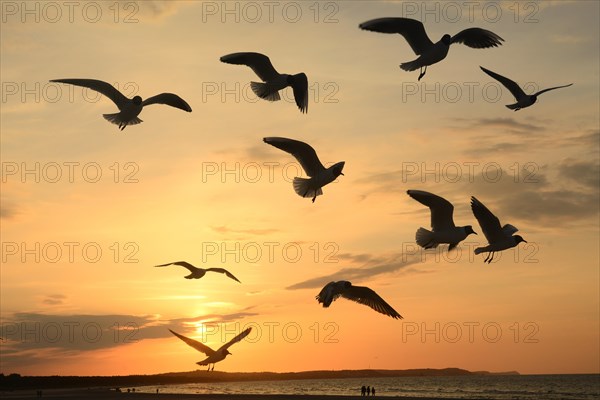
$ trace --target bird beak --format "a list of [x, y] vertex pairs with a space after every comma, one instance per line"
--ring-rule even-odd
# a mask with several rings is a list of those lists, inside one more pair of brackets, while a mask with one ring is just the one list
[[523, 239], [523, 242], [528, 243], [527, 241]]
[[345, 176], [344, 173], [340, 172], [340, 175]]
[[478, 235], [477, 232], [473, 231], [474, 234]]

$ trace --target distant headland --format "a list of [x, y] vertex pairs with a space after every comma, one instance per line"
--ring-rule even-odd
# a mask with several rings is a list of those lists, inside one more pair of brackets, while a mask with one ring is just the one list
[[149, 375], [105, 376], [22, 376], [18, 374], [0, 375], [0, 390], [14, 390], [35, 388], [75, 388], [98, 387], [116, 387], [200, 383], [259, 381], [315, 379], [340, 379], [351, 378], [443, 376], [480, 375], [520, 375], [515, 371], [504, 372], [470, 371], [458, 368], [428, 369], [384, 370], [375, 369], [355, 370], [325, 370], [294, 372], [228, 372], [199, 370], [187, 372], [177, 372]]

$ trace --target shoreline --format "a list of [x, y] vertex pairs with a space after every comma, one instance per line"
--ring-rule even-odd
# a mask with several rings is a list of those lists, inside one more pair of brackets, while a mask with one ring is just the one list
[[[105, 388], [95, 388], [91, 389], [48, 389], [42, 391], [42, 399], [47, 398], [55, 400], [89, 399], [108, 400], [118, 399], [153, 400], [171, 400], [175, 399], [182, 400], [258, 400], [262, 399], [271, 400], [284, 400], [288, 399], [301, 400], [349, 400], [363, 397], [359, 394], [353, 395], [308, 395], [268, 394], [264, 395], [260, 394], [187, 394], [165, 393], [149, 393], [133, 392], [129, 393], [126, 391], [118, 392], [113, 389]], [[0, 397], [3, 399], [32, 399], [36, 398], [36, 389], [32, 390], [0, 391]], [[401, 399], [406, 400], [462, 400], [454, 398], [387, 396], [378, 396], [369, 396], [369, 398]]]

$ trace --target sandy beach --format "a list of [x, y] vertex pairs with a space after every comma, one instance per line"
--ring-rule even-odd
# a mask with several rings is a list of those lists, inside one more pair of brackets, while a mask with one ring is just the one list
[[[361, 397], [360, 395], [352, 396], [288, 395], [239, 395], [217, 394], [210, 395], [204, 394], [173, 394], [137, 393], [117, 392], [113, 390], [105, 389], [54, 389], [43, 391], [42, 399], [47, 398], [57, 400], [68, 400], [79, 399], [83, 400], [92, 399], [112, 400], [115, 399], [158, 400], [162, 399], [169, 400], [257, 400], [261, 399], [274, 400], [284, 400], [288, 399], [299, 400], [343, 400], [356, 399]], [[36, 390], [23, 390], [25, 391], [0, 392], [1, 399], [36, 399]], [[380, 396], [369, 397], [372, 398], [377, 398], [413, 400], [435, 400], [434, 398], [412, 397]], [[459, 400], [455, 399], [444, 398], [444, 400]]]

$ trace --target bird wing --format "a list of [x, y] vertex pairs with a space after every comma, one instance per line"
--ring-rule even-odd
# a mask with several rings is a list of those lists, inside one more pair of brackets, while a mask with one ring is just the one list
[[486, 238], [490, 244], [503, 240], [506, 236], [502, 229], [498, 218], [484, 205], [480, 201], [474, 197], [471, 197], [471, 205], [472, 211], [483, 231]]
[[518, 100], [527, 95], [520, 87], [517, 83], [503, 76], [496, 73], [485, 68], [480, 66], [483, 72], [487, 74], [498, 81], [510, 91], [514, 97]]
[[228, 277], [232, 279], [241, 283], [235, 276], [225, 269], [223, 268], [209, 268], [205, 270], [207, 271], [211, 271], [225, 274]]
[[174, 262], [158, 265], [154, 266], [157, 267], [162, 267], [171, 265], [175, 265], [182, 266], [189, 270], [191, 272], [193, 272], [198, 269], [198, 268], [187, 262], [183, 261], [176, 261], [178, 262]]
[[511, 236], [518, 231], [518, 228], [510, 224], [505, 224], [502, 228], [502, 230], [506, 236]]
[[200, 342], [182, 335], [175, 332], [169, 329], [169, 331], [187, 344], [193, 348], [207, 355], [207, 356], [211, 356], [215, 354], [215, 351], [213, 350], [209, 347]]
[[359, 25], [360, 29], [382, 33], [397, 33], [402, 35], [411, 47], [415, 54], [420, 55], [429, 48], [433, 46], [433, 42], [429, 38], [426, 32], [423, 24], [419, 21], [413, 19], [397, 17], [389, 17], [375, 19], [364, 22]]
[[304, 170], [309, 177], [312, 177], [326, 169], [320, 161], [314, 149], [306, 143], [291, 139], [279, 137], [266, 137], [262, 141], [293, 155], [301, 165]]
[[298, 107], [302, 113], [307, 113], [308, 109], [308, 81], [307, 77], [304, 73], [300, 73], [293, 76], [293, 81], [292, 85], [295, 101]]
[[460, 32], [451, 38], [451, 43], [461, 43], [472, 48], [483, 48], [496, 47], [502, 44], [501, 41], [505, 41], [501, 37], [491, 31], [480, 28], [468, 28]]
[[219, 352], [223, 350], [228, 349], [229, 347], [245, 338], [247, 336], [248, 336], [252, 329], [253, 328], [249, 327], [235, 337], [230, 341], [219, 348]]
[[367, 306], [378, 312], [396, 319], [402, 319], [403, 317], [397, 312], [374, 291], [368, 287], [354, 286], [349, 286], [351, 287], [342, 292], [342, 297], [359, 303]]
[[102, 94], [112, 100], [120, 110], [129, 102], [129, 99], [117, 90], [115, 87], [108, 83], [103, 81], [92, 79], [56, 79], [54, 80], [50, 80], [50, 82], [54, 82], [63, 83], [84, 87], [94, 90]]
[[162, 93], [149, 98], [148, 98], [142, 102], [142, 106], [145, 106], [153, 104], [165, 104], [191, 113], [192, 110], [188, 103], [176, 94], [170, 93]]
[[453, 221], [453, 205], [445, 199], [441, 197], [425, 191], [415, 190], [407, 190], [408, 195], [422, 204], [430, 208], [431, 212], [431, 226], [434, 231], [438, 231], [456, 227]]
[[223, 56], [220, 59], [221, 62], [238, 65], [245, 65], [249, 67], [258, 75], [260, 79], [266, 82], [275, 78], [280, 75], [273, 66], [268, 56], [259, 53], [251, 52], [241, 52], [239, 53], [234, 53]]
[[568, 87], [574, 84], [573, 83], [565, 85], [554, 87], [553, 87], [541, 90], [534, 94], [536, 96], [538, 96], [545, 92], [550, 91], [556, 89], [567, 87]]

